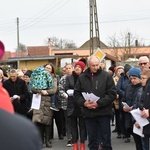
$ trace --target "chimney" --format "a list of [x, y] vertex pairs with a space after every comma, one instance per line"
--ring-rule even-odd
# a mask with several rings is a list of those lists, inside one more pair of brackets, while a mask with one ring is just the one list
[[135, 40], [135, 46], [138, 47], [138, 40]]

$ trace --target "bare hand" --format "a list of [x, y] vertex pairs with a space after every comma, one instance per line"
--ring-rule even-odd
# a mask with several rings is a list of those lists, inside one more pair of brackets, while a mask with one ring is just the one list
[[89, 108], [90, 109], [94, 109], [98, 107], [98, 104], [95, 102], [88, 100], [86, 102], [85, 100], [84, 106]]
[[123, 110], [126, 112], [130, 112], [132, 110], [132, 106], [128, 108], [128, 107], [123, 106]]
[[10, 100], [13, 101], [14, 100], [13, 97], [10, 97]]
[[46, 90], [42, 90], [41, 93], [44, 95], [48, 95], [48, 92]]
[[20, 100], [20, 96], [19, 95], [17, 99]]
[[139, 129], [140, 129], [140, 124], [139, 126], [138, 122], [135, 122], [135, 126]]
[[145, 110], [141, 111], [141, 117], [146, 118], [150, 117], [149, 116], [149, 109], [143, 109]]

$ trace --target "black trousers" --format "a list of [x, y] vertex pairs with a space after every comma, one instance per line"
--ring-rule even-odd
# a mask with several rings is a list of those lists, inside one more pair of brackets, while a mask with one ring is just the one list
[[65, 130], [64, 132], [65, 128], [65, 122], [64, 117], [65, 119], [64, 114], [64, 113], [63, 109], [58, 110], [60, 111], [54, 111], [53, 114], [52, 124], [51, 129], [51, 133], [50, 138], [53, 139], [54, 132], [53, 134], [54, 130], [54, 121], [55, 119], [55, 123], [57, 128], [58, 133], [58, 137], [60, 137], [60, 135], [64, 135]]
[[116, 123], [117, 133], [120, 134], [121, 133], [121, 129], [120, 118], [120, 110], [119, 109], [115, 109], [115, 113]]
[[72, 140], [73, 143], [77, 143], [80, 138], [80, 143], [84, 143], [87, 138], [87, 135], [85, 122], [82, 116], [78, 117], [72, 117], [71, 115], [71, 126]]
[[130, 129], [127, 129], [130, 134], [132, 135], [135, 142], [136, 150], [143, 150], [142, 145], [142, 140], [140, 136], [134, 133], [133, 132], [133, 128], [128, 128]]

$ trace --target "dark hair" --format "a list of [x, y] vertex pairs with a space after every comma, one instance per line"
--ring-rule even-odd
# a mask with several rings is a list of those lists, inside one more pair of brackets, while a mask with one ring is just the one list
[[44, 69], [47, 65], [50, 65], [52, 68], [52, 72], [50, 73], [54, 74], [54, 77], [56, 77], [55, 69], [53, 64], [52, 63], [48, 63], [44, 65]]
[[87, 59], [86, 58], [82, 58], [78, 60], [81, 61], [86, 65], [87, 65]]

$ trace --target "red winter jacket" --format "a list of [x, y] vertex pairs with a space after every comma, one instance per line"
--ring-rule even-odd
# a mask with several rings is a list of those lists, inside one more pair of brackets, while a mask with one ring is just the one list
[[14, 109], [11, 101], [9, 95], [6, 90], [2, 87], [2, 83], [0, 83], [0, 108], [1, 108], [10, 113], [14, 113]]

